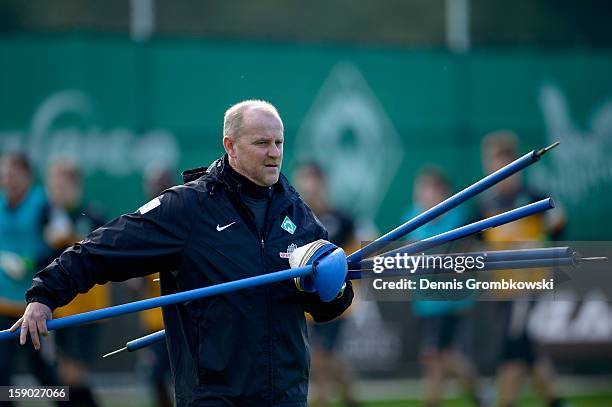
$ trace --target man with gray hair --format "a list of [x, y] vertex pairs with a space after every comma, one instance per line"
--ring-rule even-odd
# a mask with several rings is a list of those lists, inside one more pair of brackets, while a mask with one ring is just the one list
[[[95, 285], [160, 272], [162, 294], [169, 294], [287, 269], [294, 248], [327, 239], [327, 232], [280, 171], [283, 157], [284, 127], [277, 110], [270, 103], [251, 99], [231, 107], [225, 114], [223, 144], [226, 154], [208, 167], [183, 172], [185, 184], [168, 189], [135, 212], [117, 218], [65, 251], [59, 258], [37, 274], [26, 296], [29, 304], [23, 316], [11, 329], [21, 328], [20, 344], [24, 345], [29, 333], [36, 348], [40, 347], [39, 334], [46, 334], [46, 320], [51, 319], [52, 310], [69, 302], [80, 292], [85, 292]], [[162, 308], [175, 387], [176, 406], [277, 406], [306, 407], [309, 370], [308, 340], [304, 312], [310, 313], [316, 322], [326, 322], [340, 315], [351, 303], [354, 294], [349, 281], [331, 302], [324, 302], [299, 279], [252, 288]]]

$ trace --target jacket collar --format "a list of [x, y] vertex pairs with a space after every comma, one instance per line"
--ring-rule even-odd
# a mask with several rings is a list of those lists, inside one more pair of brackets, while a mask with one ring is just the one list
[[[215, 185], [221, 185], [231, 192], [237, 192], [241, 190], [248, 193], [249, 187], [245, 188], [243, 184], [249, 183], [257, 187], [250, 181], [241, 175], [236, 173], [229, 165], [227, 154], [224, 154], [224, 156], [214, 161], [208, 168], [204, 167], [200, 167], [184, 171], [182, 174], [184, 183], [186, 183], [203, 178], [208, 182]], [[286, 177], [281, 172], [278, 182], [271, 187], [272, 196], [279, 194], [284, 195], [291, 200], [295, 200], [300, 196], [289, 183]], [[214, 190], [214, 186], [211, 188]]]
[[259, 186], [244, 176], [240, 174], [230, 166], [227, 155], [224, 155], [223, 160], [223, 164], [224, 170], [222, 176], [231, 187], [232, 189], [240, 191], [243, 194], [249, 197], [257, 199], [262, 199], [269, 198], [273, 191], [273, 186], [269, 187]]

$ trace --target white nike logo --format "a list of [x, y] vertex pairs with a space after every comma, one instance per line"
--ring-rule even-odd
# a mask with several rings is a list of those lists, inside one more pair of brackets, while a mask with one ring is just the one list
[[236, 223], [237, 222], [233, 222], [231, 223], [221, 227], [220, 225], [219, 227], [219, 223], [216, 227], [216, 230], [220, 232]]

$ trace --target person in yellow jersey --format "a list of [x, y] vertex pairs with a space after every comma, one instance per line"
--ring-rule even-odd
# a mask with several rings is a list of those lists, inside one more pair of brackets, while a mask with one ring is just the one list
[[[65, 248], [82, 239], [92, 231], [105, 223], [102, 217], [95, 209], [83, 204], [83, 185], [81, 172], [72, 160], [61, 159], [52, 163], [47, 170], [45, 182], [48, 198], [51, 205], [50, 221], [44, 231], [46, 239], [56, 251], [54, 258], [58, 256]], [[75, 405], [92, 407], [99, 405], [87, 381], [87, 374], [97, 354], [96, 349], [99, 343], [100, 327], [97, 323], [59, 330], [55, 334], [58, 351], [59, 372], [62, 382], [70, 386], [70, 398]], [[69, 304], [56, 310], [53, 317], [64, 317], [110, 306], [110, 285], [97, 285], [86, 294], [80, 294]]]
[[[501, 363], [498, 370], [498, 388], [501, 407], [509, 407], [516, 406], [523, 378], [527, 370], [532, 376], [537, 389], [546, 403], [552, 407], [562, 406], [563, 402], [556, 394], [553, 384], [553, 370], [551, 362], [538, 348], [527, 327], [532, 302], [524, 298], [516, 298], [517, 293], [499, 293], [504, 301], [499, 302], [499, 318], [505, 325], [504, 339], [501, 355]], [[491, 249], [501, 249], [508, 248], [529, 247], [532, 243], [557, 238], [562, 231], [565, 224], [564, 212], [557, 203], [557, 208], [544, 214], [538, 214], [483, 232], [483, 239]], [[525, 185], [519, 173], [500, 183], [486, 193], [480, 204], [480, 217], [488, 217], [539, 200], [542, 196]], [[518, 157], [518, 137], [508, 130], [500, 130], [486, 135], [482, 143], [482, 155], [483, 167], [486, 173], [491, 173], [513, 161]], [[501, 278], [516, 276], [516, 271], [499, 271], [496, 277]], [[529, 278], [541, 279], [546, 270], [530, 271]]]

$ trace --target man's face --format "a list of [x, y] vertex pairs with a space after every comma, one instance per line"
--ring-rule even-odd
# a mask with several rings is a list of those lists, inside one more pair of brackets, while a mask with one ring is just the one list
[[67, 173], [56, 167], [51, 167], [47, 175], [46, 184], [47, 193], [50, 201], [55, 205], [60, 207], [69, 209], [78, 204], [81, 198], [81, 190], [80, 185], [71, 178]]
[[[484, 168], [486, 174], [492, 173], [507, 165], [516, 159], [513, 155], [500, 153], [494, 154], [487, 154], [485, 153], [483, 158]], [[506, 195], [512, 194], [521, 187], [521, 174], [516, 174], [498, 183], [494, 188], [499, 194]]]
[[145, 174], [143, 188], [147, 196], [151, 199], [161, 194], [165, 190], [172, 187], [174, 184], [172, 174], [168, 170], [164, 169], [154, 169], [149, 171]]
[[295, 172], [294, 179], [294, 184], [301, 196], [310, 207], [317, 206], [322, 199], [325, 192], [325, 186], [323, 181], [314, 170], [308, 167], [304, 167], [299, 169]]
[[429, 176], [421, 176], [415, 184], [414, 196], [417, 203], [425, 210], [429, 209], [441, 202], [448, 197], [448, 190], [441, 182]]
[[282, 121], [274, 114], [266, 110], [254, 108], [244, 113], [242, 129], [239, 135], [233, 139], [224, 138], [224, 146], [229, 156], [232, 167], [239, 173], [258, 185], [263, 186], [272, 186], [278, 181], [282, 164], [284, 139]]
[[23, 196], [31, 186], [31, 177], [27, 170], [21, 166], [17, 160], [10, 156], [5, 156], [0, 161], [0, 186], [4, 191], [9, 201], [13, 201]]
[[487, 174], [493, 173], [494, 172], [505, 166], [514, 160], [515, 158], [508, 154], [498, 153], [487, 153], [485, 152], [483, 157], [484, 169]]

